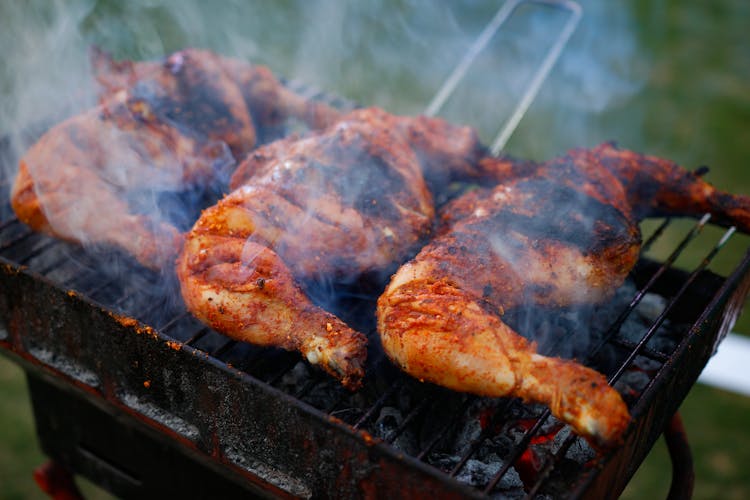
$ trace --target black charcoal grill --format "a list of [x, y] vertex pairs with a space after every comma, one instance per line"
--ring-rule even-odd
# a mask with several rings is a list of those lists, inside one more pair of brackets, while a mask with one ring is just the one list
[[[488, 399], [459, 394], [417, 381], [397, 371], [379, 351], [371, 318], [377, 291], [360, 290], [337, 311], [349, 322], [370, 334], [371, 348], [363, 390], [351, 393], [292, 353], [230, 341], [199, 323], [172, 294], [163, 294], [164, 277], [138, 267], [128, 256], [79, 247], [32, 232], [11, 213], [6, 196], [12, 179], [0, 179], [0, 350], [26, 371], [41, 446], [55, 465], [38, 473], [49, 488], [63, 488], [67, 471], [82, 474], [119, 496], [222, 497], [249, 495], [280, 497], [538, 497], [601, 498], [618, 496], [666, 426], [675, 449], [681, 446], [679, 422], [668, 425], [712, 353], [733, 324], [750, 287], [750, 250], [727, 277], [706, 270], [709, 263], [734, 232], [731, 228], [705, 249], [706, 258], [689, 271], [673, 268], [673, 263], [709, 221], [708, 216], [697, 222], [663, 263], [643, 258], [611, 303], [582, 312], [591, 320], [594, 342], [576, 356], [604, 372], [624, 396], [634, 418], [622, 445], [612, 450], [596, 450], [539, 407], [513, 399]], [[564, 312], [535, 320], [563, 342], [576, 333]], [[565, 33], [538, 75], [540, 84], [570, 33]], [[518, 121], [535, 94], [535, 83], [512, 120]], [[496, 30], [517, 2], [510, 2], [493, 22]], [[349, 104], [310, 90], [310, 95], [338, 106]], [[7, 141], [0, 144], [1, 161], [12, 162]], [[668, 219], [647, 240], [645, 248], [662, 235]], [[442, 91], [427, 110], [432, 115], [441, 107]], [[493, 146], [499, 151], [509, 134], [504, 129]], [[689, 454], [675, 461], [676, 469], [689, 464]], [[562, 3], [579, 16], [574, 4]]]

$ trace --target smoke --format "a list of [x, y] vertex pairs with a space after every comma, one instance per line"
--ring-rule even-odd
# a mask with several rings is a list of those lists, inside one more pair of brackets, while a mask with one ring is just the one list
[[[278, 75], [294, 79], [366, 105], [376, 105], [398, 114], [421, 114], [499, 6], [472, 0], [448, 5], [424, 0], [378, 0], [371, 2], [346, 3], [333, 0], [279, 2], [273, 1], [226, 1], [218, 3], [193, 0], [115, 2], [98, 0], [42, 1], [0, 3], [0, 42], [5, 48], [0, 77], [0, 135], [10, 137], [12, 161], [2, 162], [3, 178], [13, 178], [18, 159], [46, 128], [95, 106], [96, 90], [88, 55], [90, 46], [99, 46], [119, 59], [153, 60], [185, 47], [207, 48], [222, 54], [269, 66]], [[584, 19], [509, 146], [515, 155], [545, 158], [595, 137], [596, 116], [622, 104], [639, 91], [644, 80], [628, 11], [591, 1], [584, 3]], [[531, 5], [520, 7], [476, 61], [440, 114], [454, 122], [475, 126], [488, 143], [523, 94], [545, 54], [568, 19], [566, 12]], [[177, 219], [180, 230], [190, 226], [196, 212], [182, 213], [182, 206], [165, 187], [165, 193], [134, 194], [128, 202], [139, 205], [138, 212], [155, 215], [156, 219]], [[141, 170], [116, 167], [138, 163], [143, 156], [135, 150], [110, 159], [108, 177], [112, 184], [125, 185]], [[206, 202], [202, 193], [192, 193], [189, 205]], [[63, 164], [53, 162], [33, 168], [63, 169]], [[321, 290], [333, 288], [322, 278]]]
[[573, 147], [585, 147], [616, 139], [626, 144], [642, 142], [644, 117], [631, 107], [625, 110], [642, 91], [649, 77], [653, 61], [649, 60], [649, 51], [641, 46], [642, 40], [632, 7], [622, 2], [601, 2], [582, 0], [583, 16], [578, 26], [529, 111], [506, 147], [512, 154], [541, 160], [553, 157]]
[[[4, 48], [3, 64], [0, 70], [0, 87], [3, 97], [0, 101], [0, 134], [10, 136], [13, 153], [16, 158], [27, 148], [40, 129], [61, 118], [92, 104], [94, 100], [84, 40], [79, 31], [80, 24], [90, 10], [92, 3], [40, 2], [3, 2], [0, 6], [0, 42]], [[9, 168], [15, 168], [14, 164], [5, 164], [3, 175], [10, 176]]]
[[[94, 101], [87, 52], [89, 46], [98, 45], [120, 58], [153, 59], [188, 46], [208, 48], [227, 55], [268, 65], [277, 73], [370, 105], [377, 105], [399, 114], [420, 114], [499, 6], [469, 0], [448, 6], [422, 0], [380, 1], [351, 4], [331, 0], [291, 2], [282, 6], [272, 1], [226, 1], [211, 5], [195, 0], [158, 2], [145, 0], [133, 2], [77, 0], [57, 1], [4, 2], [0, 7], [0, 40], [6, 48], [0, 80], [4, 98], [0, 102], [0, 133], [9, 134], [46, 125], [91, 105]], [[641, 88], [645, 79], [642, 53], [637, 46], [634, 23], [628, 7], [584, 1], [584, 18], [509, 147], [517, 155], [545, 158], [575, 145], [604, 140], [596, 132], [597, 117], [610, 108], [621, 106]], [[476, 126], [485, 142], [491, 140], [528, 85], [532, 75], [568, 18], [566, 12], [530, 5], [518, 9], [478, 59], [441, 114], [458, 123]], [[14, 142], [20, 153], [29, 145], [28, 140]], [[540, 135], [552, 140], [539, 141]]]

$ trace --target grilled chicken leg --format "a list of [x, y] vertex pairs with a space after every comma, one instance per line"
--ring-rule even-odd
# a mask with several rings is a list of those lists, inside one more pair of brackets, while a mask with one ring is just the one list
[[485, 169], [497, 172], [497, 186], [473, 190], [443, 207], [438, 235], [413, 260], [400, 268], [377, 303], [378, 327], [385, 351], [396, 363], [413, 376], [457, 390], [489, 396], [514, 396], [547, 404], [555, 416], [571, 424], [576, 431], [603, 445], [617, 444], [629, 421], [627, 406], [602, 375], [574, 361], [540, 356], [535, 346], [502, 321], [503, 312], [522, 305], [565, 306], [605, 301], [620, 286], [638, 258], [640, 247], [639, 218], [655, 213], [696, 214], [709, 210], [723, 220], [750, 230], [750, 198], [720, 193], [699, 178], [670, 162], [603, 145], [591, 150], [573, 150], [568, 156], [540, 165], [493, 159], [484, 159]]
[[196, 190], [205, 193], [222, 190], [238, 160], [256, 145], [255, 123], [276, 122], [289, 113], [298, 114], [314, 124], [323, 125], [338, 118], [338, 112], [323, 105], [313, 105], [283, 89], [267, 69], [243, 64], [206, 51], [189, 49], [172, 55], [160, 62], [114, 62], [101, 53], [94, 55], [94, 66], [103, 89], [100, 105], [53, 127], [34, 144], [21, 160], [12, 193], [12, 205], [19, 218], [35, 229], [73, 241], [112, 245], [130, 253], [145, 266], [154, 269], [168, 268], [180, 245], [181, 235], [160, 204], [160, 195]]
[[[433, 198], [425, 180], [425, 172], [444, 172], [442, 157], [449, 156], [450, 137], [456, 150], [455, 157], [470, 157], [479, 146], [475, 136], [440, 120], [400, 118], [374, 108], [354, 111], [325, 131], [302, 138], [290, 138], [259, 148], [234, 172], [231, 185], [235, 191], [204, 212], [188, 235], [176, 269], [186, 304], [196, 316], [220, 332], [239, 340], [297, 350], [351, 388], [360, 386], [367, 339], [312, 302], [301, 287], [310, 282], [336, 283], [366, 274], [386, 276], [413, 254], [430, 232], [434, 218]], [[446, 140], [430, 148], [427, 137], [439, 138], [446, 133]], [[456, 160], [456, 169], [469, 166]], [[405, 138], [420, 137], [412, 144]]]

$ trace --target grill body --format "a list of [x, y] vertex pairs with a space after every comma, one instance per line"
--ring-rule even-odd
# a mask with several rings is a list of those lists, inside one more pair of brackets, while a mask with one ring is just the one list
[[[27, 370], [43, 448], [52, 456], [124, 496], [153, 486], [155, 492], [181, 478], [190, 493], [193, 466], [207, 469], [206, 477], [251, 492], [282, 496], [429, 495], [439, 497], [482, 497], [482, 493], [357, 428], [210, 355], [159, 331], [114, 312], [80, 294], [64, 288], [31, 270], [1, 257], [0, 274], [0, 313], [5, 331], [0, 342], [1, 350]], [[675, 314], [692, 318], [692, 325], [631, 409], [634, 419], [623, 446], [599, 456], [590, 464], [561, 479], [554, 471], [546, 481], [568, 484], [570, 497], [600, 498], [619, 494], [691, 387], [719, 341], [733, 322], [750, 285], [750, 256], [726, 280], [706, 271], [675, 308]], [[685, 280], [685, 272], [670, 271], [660, 292], [668, 295]], [[164, 456], [153, 464], [148, 456]], [[89, 427], [95, 439], [87, 439]], [[650, 271], [646, 262], [640, 272]]]
[[[98, 449], [97, 454], [104, 462], [122, 463], [120, 456], [107, 456], [117, 449], [100, 450], [85, 438], [87, 414], [106, 414], [112, 419], [112, 428], [130, 429], [122, 438], [127, 444], [129, 432], [161, 436], [156, 441], [169, 441], [186, 456], [200, 457], [200, 462], [231, 471], [223, 476], [251, 489], [259, 484], [274, 494], [287, 493], [293, 496], [358, 496], [371, 491], [385, 496], [402, 494], [433, 495], [444, 497], [472, 495], [471, 489], [444, 479], [435, 470], [401, 456], [387, 446], [310, 407], [189, 346], [178, 346], [173, 339], [147, 327], [129, 322], [74, 293], [60, 289], [33, 274], [3, 262], [0, 286], [3, 290], [2, 316], [7, 322], [8, 337], [0, 341], [4, 350], [30, 373], [30, 389], [43, 389], [32, 397], [36, 414], [41, 415], [43, 447], [72, 469], [82, 460], [80, 449]], [[49, 422], [55, 409], [63, 415], [61, 422], [73, 423], [78, 430], [72, 433], [64, 427]], [[152, 484], [133, 472], [129, 487]], [[158, 470], [164, 485], [171, 482], [171, 474], [162, 466]], [[66, 391], [74, 404], [56, 408], [56, 402], [67, 401]], [[135, 465], [144, 458], [136, 451], [130, 457]], [[94, 428], [109, 428], [111, 424], [101, 421]]]

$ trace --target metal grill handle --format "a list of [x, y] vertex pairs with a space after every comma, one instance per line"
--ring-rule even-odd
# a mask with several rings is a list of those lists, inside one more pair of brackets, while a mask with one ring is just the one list
[[575, 31], [582, 16], [582, 9], [577, 2], [570, 0], [508, 0], [501, 7], [490, 22], [480, 34], [428, 105], [425, 112], [426, 116], [434, 116], [439, 112], [465, 76], [475, 59], [486, 47], [494, 36], [521, 4], [536, 4], [570, 12], [570, 16], [541, 64], [536, 70], [532, 79], [521, 98], [517, 103], [511, 115], [500, 128], [490, 148], [493, 155], [498, 155], [502, 150], [522, 119], [572, 35]]

